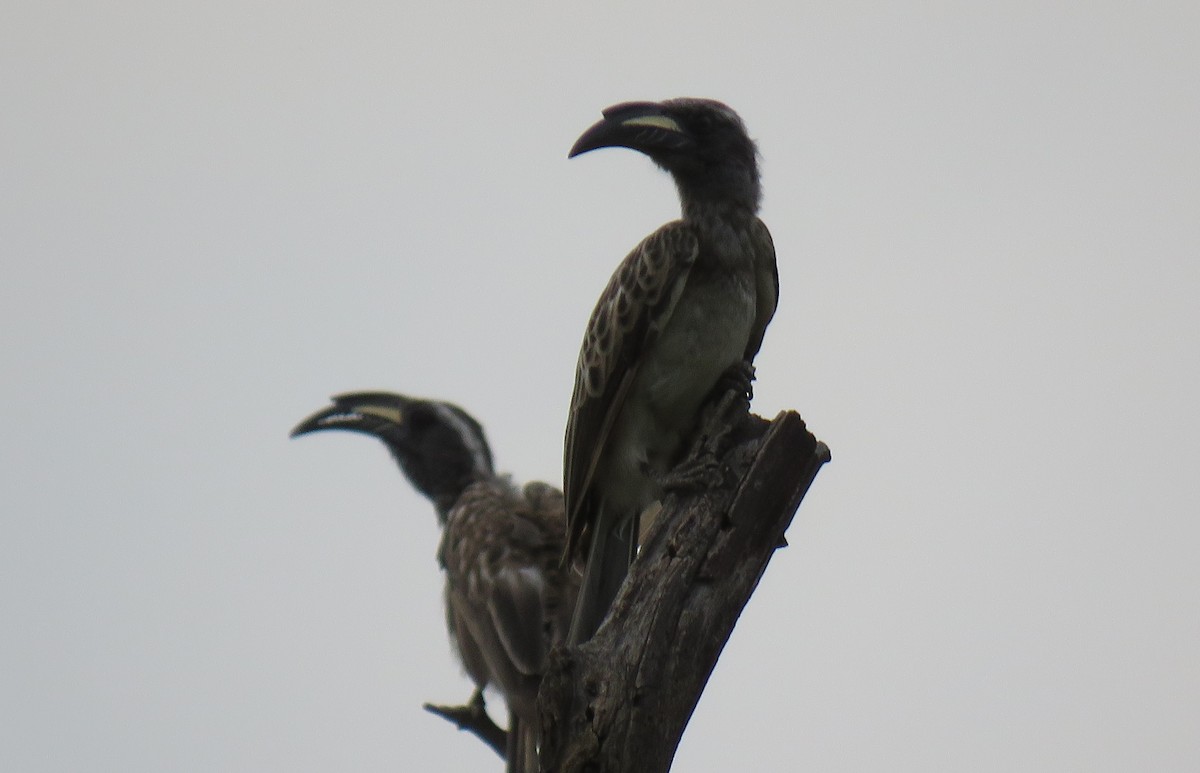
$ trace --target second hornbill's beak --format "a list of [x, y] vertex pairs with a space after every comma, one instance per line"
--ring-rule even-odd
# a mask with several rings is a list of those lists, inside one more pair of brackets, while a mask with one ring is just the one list
[[664, 152], [686, 151], [695, 144], [692, 136], [670, 115], [667, 106], [652, 102], [628, 102], [609, 107], [603, 111], [604, 118], [582, 134], [568, 153], [568, 159], [597, 148], [616, 146], [630, 148], [654, 157]]
[[320, 430], [335, 429], [359, 432], [377, 437], [381, 437], [390, 430], [395, 430], [404, 420], [409, 407], [413, 401], [408, 398], [391, 393], [364, 392], [338, 395], [332, 398], [333, 405], [319, 411], [306, 418], [292, 429], [290, 436], [294, 437]]

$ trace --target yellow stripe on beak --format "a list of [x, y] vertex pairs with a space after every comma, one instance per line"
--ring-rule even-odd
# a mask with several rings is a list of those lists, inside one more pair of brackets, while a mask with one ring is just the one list
[[402, 423], [403, 418], [403, 414], [398, 408], [377, 406], [367, 406], [357, 407], [357, 406], [352, 409], [358, 413], [365, 415], [370, 415], [382, 418], [398, 425]]
[[643, 126], [661, 129], [678, 133], [682, 132], [680, 125], [675, 121], [668, 117], [660, 115], [646, 115], [632, 118], [622, 122], [621, 126]]

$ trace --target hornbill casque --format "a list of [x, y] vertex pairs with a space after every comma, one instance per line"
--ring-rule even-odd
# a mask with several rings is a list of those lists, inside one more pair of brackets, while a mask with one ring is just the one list
[[588, 323], [578, 361], [565, 437], [564, 482], [568, 528], [567, 561], [586, 554], [582, 586], [569, 637], [576, 644], [589, 639], [601, 624], [635, 556], [642, 512], [663, 495], [663, 484], [680, 460], [706, 400], [732, 387], [750, 397], [754, 359], [777, 305], [778, 281], [774, 248], [768, 229], [757, 216], [761, 196], [756, 149], [737, 113], [724, 104], [708, 99], [682, 98], [659, 102], [629, 102], [605, 109], [601, 120], [583, 134], [569, 152], [569, 158], [598, 148], [619, 146], [642, 152], [673, 177], [681, 202], [682, 217], [652, 232], [620, 263], [600, 297]]
[[292, 430], [292, 437], [323, 430], [351, 430], [381, 439], [411, 484], [433, 503], [443, 532], [437, 556], [445, 574], [445, 599], [448, 631], [462, 664], [477, 687], [472, 703], [481, 702], [482, 689], [490, 685], [502, 693], [509, 711], [507, 770], [513, 773], [537, 773], [538, 720], [536, 699], [550, 646], [565, 639], [577, 590], [577, 577], [559, 567], [565, 541], [563, 494], [548, 484], [534, 482], [517, 489], [507, 476], [496, 476], [489, 446], [480, 423], [456, 405], [384, 392], [364, 392], [335, 396], [330, 406], [309, 416]]

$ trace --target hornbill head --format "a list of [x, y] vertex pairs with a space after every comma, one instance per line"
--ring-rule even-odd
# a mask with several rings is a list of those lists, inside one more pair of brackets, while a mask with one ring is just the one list
[[749, 136], [741, 119], [731, 108], [715, 100], [692, 98], [679, 98], [660, 102], [626, 102], [603, 110], [603, 119], [584, 132], [569, 152], [568, 158], [599, 148], [618, 146], [640, 151], [673, 176], [679, 190], [686, 214], [692, 204], [726, 204], [754, 213], [758, 207], [760, 193], [756, 146]]
[[386, 392], [360, 392], [333, 396], [332, 405], [305, 418], [289, 434], [294, 437], [317, 431], [337, 429], [363, 433], [381, 440], [389, 450], [412, 485], [434, 503], [442, 520], [467, 486], [476, 481], [493, 475], [492, 456], [481, 425], [462, 409], [449, 403], [419, 399]]

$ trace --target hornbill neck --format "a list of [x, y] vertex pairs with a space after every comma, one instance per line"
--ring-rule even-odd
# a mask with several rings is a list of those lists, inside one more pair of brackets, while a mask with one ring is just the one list
[[754, 220], [762, 194], [756, 164], [751, 160], [747, 162], [736, 163], [728, 161], [717, 168], [691, 169], [668, 169], [679, 193], [679, 203], [684, 220], [701, 223], [714, 220], [739, 222]]
[[411, 484], [433, 504], [440, 524], [445, 525], [449, 513], [467, 488], [494, 475], [488, 457], [486, 463], [466, 447], [456, 442], [447, 442], [445, 437], [420, 439], [415, 444], [410, 437], [401, 442], [385, 437], [383, 441]]
[[472, 481], [453, 492], [448, 491], [436, 496], [431, 497], [439, 524], [444, 527], [448, 520], [448, 516], [450, 512], [455, 506], [465, 490], [476, 481]]
[[748, 164], [729, 163], [719, 168], [706, 168], [697, 173], [689, 169], [668, 169], [675, 182], [680, 199], [683, 220], [701, 223], [714, 220], [740, 222], [752, 221], [758, 213], [761, 196], [761, 189], [756, 168], [752, 161]]
[[695, 195], [680, 186], [681, 218], [704, 229], [715, 227], [719, 224], [729, 224], [738, 225], [752, 221], [757, 215], [757, 203], [750, 204], [726, 197], [710, 198]]

